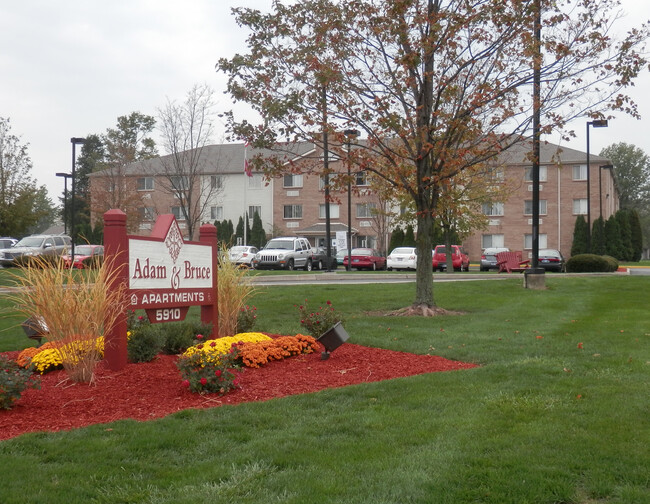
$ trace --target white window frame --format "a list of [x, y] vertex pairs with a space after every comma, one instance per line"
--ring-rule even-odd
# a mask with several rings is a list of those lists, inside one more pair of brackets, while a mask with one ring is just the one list
[[[539, 249], [543, 249], [547, 248], [547, 233], [541, 233], [538, 235], [539, 241], [538, 245]], [[532, 249], [532, 242], [533, 234], [524, 234], [524, 250], [528, 250]]]
[[587, 179], [587, 165], [574, 165], [572, 168], [572, 180], [575, 181], [586, 181]]
[[246, 176], [248, 180], [248, 188], [251, 189], [261, 189], [262, 187], [262, 175], [260, 174], [254, 174], [250, 177]]
[[252, 221], [253, 218], [255, 214], [259, 215], [261, 219], [261, 206], [259, 205], [249, 205], [248, 208], [248, 218]]
[[153, 191], [155, 187], [154, 177], [139, 177], [137, 180], [137, 191]]
[[210, 209], [210, 219], [214, 221], [215, 220], [219, 220], [217, 221], [223, 220], [223, 206], [211, 206]]
[[223, 189], [223, 176], [219, 175], [211, 175], [210, 178], [210, 187], [212, 190], [216, 190]]
[[575, 215], [587, 215], [587, 198], [575, 198], [577, 199], [573, 199], [573, 204], [572, 208], [574, 216]]
[[[532, 215], [533, 210], [532, 205], [532, 200], [524, 200], [524, 215]], [[539, 215], [547, 215], [547, 200], [539, 200]]]
[[285, 174], [283, 177], [283, 188], [303, 188], [303, 174]]
[[[283, 219], [302, 219], [303, 215], [302, 214], [302, 204], [295, 204], [291, 205], [283, 205]], [[286, 214], [289, 213], [289, 215]]]
[[189, 189], [189, 177], [184, 175], [179, 176], [170, 176], [170, 182], [174, 191], [185, 191]]
[[368, 178], [368, 174], [366, 170], [361, 170], [363, 171], [356, 172], [355, 175], [355, 185], [358, 186], [367, 186], [369, 185]]
[[[340, 207], [338, 204], [334, 204], [330, 203], [329, 205], [330, 209], [330, 219], [341, 218], [339, 217], [340, 213]], [[319, 207], [319, 217], [320, 219], [324, 219], [326, 218], [325, 211], [325, 204], [320, 204]]]
[[484, 234], [481, 238], [481, 249], [500, 247], [501, 248], [505, 247], [504, 234]]
[[[547, 166], [539, 166], [539, 182], [547, 182]], [[532, 172], [533, 166], [527, 166], [523, 168], [525, 169], [524, 176], [524, 180], [527, 182], [532, 182]]]
[[356, 203], [356, 218], [372, 218], [375, 214], [374, 210], [376, 209], [376, 203], [372, 202], [367, 202], [363, 203]]
[[185, 221], [185, 218], [183, 214], [182, 207], [180, 206], [172, 206], [171, 209], [171, 213], [173, 214], [177, 221]]
[[489, 202], [484, 204], [483, 202], [482, 209], [484, 215], [493, 217], [496, 216], [504, 216], [504, 203], [500, 202]]
[[138, 210], [142, 221], [150, 222], [155, 220], [155, 209], [152, 207], [139, 207]]

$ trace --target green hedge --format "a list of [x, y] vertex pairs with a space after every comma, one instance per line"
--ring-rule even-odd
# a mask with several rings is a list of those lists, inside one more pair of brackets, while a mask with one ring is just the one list
[[618, 261], [614, 258], [610, 256], [604, 256], [593, 254], [579, 254], [571, 257], [567, 262], [566, 271], [571, 273], [586, 272], [613, 272], [617, 270], [619, 265]]

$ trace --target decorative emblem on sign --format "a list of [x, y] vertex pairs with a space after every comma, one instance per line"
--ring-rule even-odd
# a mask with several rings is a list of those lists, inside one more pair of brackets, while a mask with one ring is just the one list
[[177, 222], [174, 220], [172, 225], [170, 227], [164, 242], [168, 249], [171, 257], [175, 265], [179, 255], [184, 242], [182, 235], [178, 226]]

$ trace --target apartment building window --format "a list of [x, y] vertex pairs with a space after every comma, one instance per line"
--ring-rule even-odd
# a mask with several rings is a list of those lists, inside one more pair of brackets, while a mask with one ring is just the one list
[[143, 221], [153, 221], [155, 216], [154, 208], [150, 207], [139, 207], [138, 210], [140, 218]]
[[501, 167], [491, 167], [487, 169], [487, 177], [489, 181], [496, 182], [503, 182], [505, 179], [505, 170]]
[[575, 181], [586, 181], [587, 179], [587, 165], [574, 165], [572, 171], [572, 179]]
[[172, 206], [171, 208], [171, 212], [177, 220], [185, 220], [182, 209], [180, 206]]
[[[525, 172], [524, 180], [528, 182], [532, 182], [533, 178], [533, 166], [528, 166], [524, 168]], [[547, 181], [547, 166], [539, 166], [539, 178], [540, 182]]]
[[189, 178], [186, 176], [173, 176], [169, 178], [173, 190], [178, 191], [185, 191], [189, 189]]
[[303, 176], [300, 174], [287, 174], [289, 175], [284, 175], [283, 180], [283, 188], [299, 188], [303, 187]]
[[[538, 237], [540, 242], [538, 243], [539, 249], [547, 248], [547, 234], [540, 233]], [[532, 245], [533, 235], [531, 234], [526, 234], [524, 238], [524, 249], [532, 249]]]
[[137, 179], [137, 190], [140, 191], [150, 191], [154, 190], [154, 178], [152, 177], [142, 177]]
[[489, 216], [504, 216], [504, 203], [497, 203], [491, 202], [493, 203], [483, 203], [482, 207], [482, 211], [484, 215]]
[[576, 215], [586, 215], [587, 213], [587, 199], [585, 198], [582, 198], [578, 199], [573, 199], [573, 214]]
[[[524, 215], [532, 215], [533, 211], [533, 200], [525, 200], [524, 205]], [[539, 200], [539, 215], [547, 215], [547, 200]]]
[[284, 219], [302, 219], [302, 205], [284, 205]]
[[481, 245], [482, 249], [488, 248], [499, 247], [505, 247], [504, 242], [504, 234], [486, 234], [482, 236], [482, 240]]
[[249, 177], [247, 177], [248, 181], [248, 188], [251, 189], [261, 189], [262, 187], [262, 175], [258, 174], [253, 174], [253, 176]]
[[[330, 217], [331, 219], [335, 218], [339, 218], [339, 205], [330, 203], [329, 205], [330, 211]], [[326, 218], [325, 211], [325, 204], [320, 204], [319, 207], [319, 217], [320, 219], [324, 219]]]
[[372, 218], [375, 214], [376, 204], [368, 202], [366, 203], [362, 203], [356, 204], [356, 218]]
[[213, 220], [223, 220], [223, 207], [221, 206], [211, 206], [210, 209], [210, 219]]
[[355, 185], [358, 186], [367, 186], [368, 184], [368, 178], [367, 173], [364, 169], [364, 171], [360, 171], [355, 174]]
[[248, 207], [248, 215], [249, 219], [253, 219], [254, 215], [257, 214], [261, 219], [261, 206], [253, 205], [252, 205]]
[[210, 177], [210, 186], [212, 190], [216, 190], [224, 188], [223, 187], [223, 177], [218, 175], [213, 175], [211, 176]]

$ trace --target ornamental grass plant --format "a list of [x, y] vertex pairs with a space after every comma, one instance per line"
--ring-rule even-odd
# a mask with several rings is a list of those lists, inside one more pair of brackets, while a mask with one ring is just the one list
[[[247, 275], [248, 269], [242, 265], [237, 265], [230, 260], [226, 248], [222, 244], [219, 254], [218, 289], [219, 336], [230, 336], [239, 332], [238, 327], [238, 318], [241, 317], [242, 310], [245, 306], [246, 300], [254, 294], [255, 288], [252, 283], [250, 276]], [[247, 330], [253, 329], [251, 325], [244, 328]]]
[[126, 309], [126, 300], [123, 288], [118, 287], [111, 267], [111, 260], [107, 259], [99, 268], [82, 272], [65, 268], [62, 260], [52, 266], [36, 260], [13, 274], [14, 284], [17, 288], [8, 297], [13, 303], [15, 310], [28, 319], [38, 321], [38, 325], [45, 330], [44, 338], [55, 346], [52, 351], [58, 356], [70, 380], [74, 382], [93, 382], [95, 365], [102, 359], [103, 346], [97, 341]]

